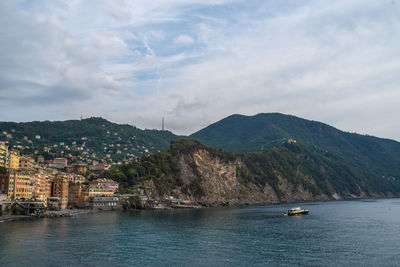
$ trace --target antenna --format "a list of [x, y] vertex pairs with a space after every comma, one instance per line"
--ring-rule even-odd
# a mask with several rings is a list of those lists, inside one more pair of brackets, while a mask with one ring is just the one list
[[163, 132], [165, 128], [164, 127], [164, 117], [162, 117], [162, 130]]

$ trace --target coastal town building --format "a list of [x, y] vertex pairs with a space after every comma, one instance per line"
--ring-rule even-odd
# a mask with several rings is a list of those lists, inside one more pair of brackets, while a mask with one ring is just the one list
[[81, 174], [86, 174], [87, 170], [87, 166], [86, 164], [78, 163], [76, 164], [72, 164], [65, 167], [65, 171], [69, 173], [73, 172]]
[[20, 165], [19, 163], [20, 161], [20, 156], [18, 151], [11, 151], [10, 153], [10, 157], [9, 168], [14, 169], [18, 169]]
[[0, 216], [2, 215], [4, 210], [5, 210], [5, 205], [7, 202], [7, 195], [6, 193], [2, 193], [0, 190]]
[[24, 170], [9, 170], [8, 183], [8, 199], [12, 200], [23, 199], [28, 199], [32, 198], [33, 187], [32, 174], [30, 171]]
[[8, 167], [10, 159], [10, 156], [8, 152], [8, 147], [5, 142], [0, 142], [0, 166], [3, 167]]
[[[88, 185], [80, 185], [72, 186], [70, 191], [69, 198], [69, 202], [70, 206], [82, 208], [97, 209], [113, 209], [117, 206], [118, 202], [118, 197], [114, 195], [115, 189], [113, 186], [103, 185], [97, 185], [96, 183], [92, 183]], [[114, 181], [111, 180], [107, 183], [114, 185]], [[112, 181], [113, 183], [109, 182]]]
[[[94, 209], [113, 209], [117, 207], [119, 197], [115, 195], [119, 188], [119, 184], [113, 180], [104, 178], [94, 180], [88, 184], [81, 184], [86, 182], [85, 174], [87, 173], [89, 162], [91, 171], [102, 171], [110, 167], [113, 163], [109, 163], [95, 159], [95, 155], [91, 153], [82, 153], [82, 155], [73, 156], [69, 154], [64, 157], [57, 157], [46, 163], [44, 157], [38, 150], [34, 150], [32, 154], [28, 154], [20, 155], [19, 151], [14, 149], [10, 151], [7, 141], [0, 142], [1, 148], [1, 159], [5, 168], [0, 175], [0, 193], [7, 199], [7, 203], [26, 202], [39, 202], [48, 208], [56, 208], [65, 209], [69, 205], [74, 207]], [[12, 146], [15, 148], [19, 146], [22, 150], [24, 146], [19, 144]], [[73, 162], [79, 162], [68, 165], [68, 158]], [[69, 188], [70, 183], [77, 184]], [[93, 155], [93, 159], [89, 158]]]
[[46, 173], [42, 171], [39, 172], [36, 172], [32, 175], [34, 176], [33, 183], [33, 192], [32, 197], [35, 199], [40, 200], [46, 203], [47, 202], [47, 198], [51, 195], [51, 187], [50, 189], [51, 183], [51, 178], [53, 178]]
[[65, 167], [65, 171], [68, 173], [70, 173], [74, 172], [74, 166], [73, 165], [69, 165]]
[[67, 177], [68, 181], [72, 183], [79, 184], [86, 182], [86, 178], [83, 176], [78, 174], [72, 173], [68, 173], [66, 177]]
[[90, 170], [95, 172], [96, 171], [103, 171], [107, 168], [106, 167], [104, 163], [100, 163], [98, 164], [94, 164], [90, 166], [89, 167]]
[[58, 198], [58, 207], [62, 209], [66, 208], [68, 204], [68, 191], [69, 187], [68, 182], [66, 179], [60, 178], [56, 178], [52, 180], [51, 181], [51, 197], [54, 198]]
[[83, 192], [82, 192], [85, 187], [84, 185], [76, 185], [69, 188], [69, 192], [68, 201], [69, 206], [74, 207], [82, 208], [85, 206], [84, 203], [85, 199], [84, 198]]
[[110, 196], [108, 197], [90, 197], [89, 200], [89, 208], [94, 209], [113, 209], [117, 206], [119, 198], [116, 196]]
[[118, 183], [110, 179], [102, 178], [100, 178], [90, 182], [91, 185], [96, 185], [96, 186], [112, 188], [114, 192], [114, 193], [118, 191], [119, 185]]
[[91, 184], [90, 185], [84, 188], [83, 192], [85, 196], [91, 197], [104, 196], [102, 197], [109, 196], [113, 196], [114, 194], [114, 188], [111, 188], [107, 186], [102, 186]]
[[3, 173], [0, 173], [0, 193], [2, 193], [8, 195], [9, 187], [9, 173], [7, 172]]
[[31, 169], [33, 167], [34, 161], [31, 157], [24, 155], [25, 156], [21, 156], [19, 162], [19, 167], [23, 169]]
[[37, 163], [40, 163], [38, 164], [44, 163], [44, 156], [40, 155], [39, 155], [37, 159]]
[[68, 160], [65, 158], [56, 158], [51, 162], [49, 162], [49, 166], [59, 169], [64, 169], [68, 164]]

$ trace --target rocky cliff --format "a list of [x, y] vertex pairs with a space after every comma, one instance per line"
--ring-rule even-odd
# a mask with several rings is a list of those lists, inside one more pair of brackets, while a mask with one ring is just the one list
[[262, 153], [230, 153], [207, 147], [194, 140], [177, 140], [172, 142], [171, 148], [167, 151], [144, 157], [138, 162], [131, 163], [118, 170], [114, 170], [105, 174], [121, 182], [123, 187], [128, 190], [142, 189], [152, 200], [162, 200], [169, 196], [194, 201], [208, 206], [262, 203], [272, 203], [349, 198], [368, 197], [383, 197], [398, 196], [400, 192], [400, 182], [396, 179], [384, 177], [355, 168], [342, 159], [330, 154], [315, 147], [304, 144], [285, 144], [269, 149]]

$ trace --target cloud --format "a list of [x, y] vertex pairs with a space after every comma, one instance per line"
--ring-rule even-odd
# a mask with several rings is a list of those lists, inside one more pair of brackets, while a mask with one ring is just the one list
[[[104, 93], [119, 91], [119, 83], [111, 76], [101, 70], [100, 66], [103, 59], [98, 55], [99, 50], [89, 46], [79, 43], [67, 29], [63, 28], [60, 22], [55, 18], [48, 19], [32, 15], [28, 13], [16, 10], [8, 1], [1, 2], [0, 14], [2, 27], [0, 33], [4, 37], [0, 39], [0, 47], [2, 51], [0, 55], [0, 77], [2, 81], [0, 85], [0, 91], [4, 97], [4, 101], [10, 101], [21, 105], [49, 104], [66, 102], [72, 99], [77, 101], [90, 98], [100, 91]], [[107, 51], [111, 50], [107, 46]]]
[[174, 42], [178, 44], [189, 45], [194, 43], [194, 39], [191, 37], [187, 35], [180, 35], [174, 38]]
[[128, 122], [144, 128], [159, 128], [161, 116], [166, 116], [168, 124], [174, 132], [188, 134], [233, 113], [254, 114], [261, 112], [282, 112], [325, 122], [345, 130], [400, 139], [400, 129], [396, 122], [400, 107], [397, 103], [400, 65], [400, 30], [399, 5], [389, 0], [377, 1], [350, 1], [340, 0], [331, 2], [309, 1], [199, 1], [170, 0], [161, 2], [147, 1], [99, 1], [92, 5], [80, 0], [70, 2], [37, 0], [28, 2], [1, 1], [0, 6], [1, 37], [0, 42], [0, 102], [5, 108], [29, 103], [24, 110], [4, 115], [6, 120], [61, 119], [80, 115], [101, 115], [118, 122]]

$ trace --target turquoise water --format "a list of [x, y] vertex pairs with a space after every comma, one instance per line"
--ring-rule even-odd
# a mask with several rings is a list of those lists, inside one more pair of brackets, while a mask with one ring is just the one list
[[125, 213], [119, 212], [109, 212], [82, 215], [70, 218], [40, 219], [0, 223], [0, 266], [170, 266], [315, 266], [400, 266], [400, 199], [338, 201], [310, 203], [304, 203], [300, 206], [311, 210], [310, 215], [295, 217], [287, 217], [282, 214], [293, 205], [252, 206], [238, 208], [216, 208], [192, 210], [138, 211]]

